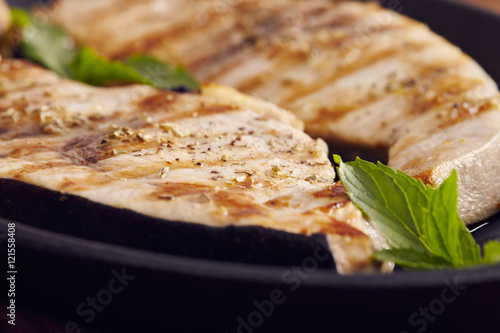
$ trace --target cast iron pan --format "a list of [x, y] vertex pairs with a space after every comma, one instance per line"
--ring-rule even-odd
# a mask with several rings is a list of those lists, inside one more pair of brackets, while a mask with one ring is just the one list
[[[29, 195], [33, 189], [16, 193], [0, 193], [4, 209], [2, 215], [10, 220], [0, 219], [2, 243], [9, 223], [16, 222], [16, 302], [63, 318], [59, 332], [84, 332], [91, 327], [117, 332], [348, 332], [365, 331], [388, 332], [498, 332], [500, 321], [500, 266], [456, 271], [411, 272], [398, 271], [391, 275], [368, 275], [340, 276], [331, 268], [331, 257], [317, 245], [322, 243], [320, 236], [302, 238], [279, 232], [269, 235], [256, 227], [245, 232], [229, 228], [222, 241], [193, 246], [186, 254], [180, 250], [186, 242], [197, 245], [207, 241], [202, 227], [196, 227], [178, 237], [172, 233], [169, 240], [177, 245], [167, 250], [159, 246], [161, 242], [155, 236], [155, 220], [135, 227], [133, 221], [115, 225], [105, 233], [91, 222], [86, 230], [84, 223], [63, 227], [49, 218], [50, 212], [41, 213], [38, 218], [26, 219], [27, 214], [16, 212], [4, 203], [19, 202], [14, 195]], [[496, 80], [500, 80], [500, 64], [496, 55], [500, 53], [500, 45], [493, 40], [500, 32], [500, 17], [465, 6], [439, 0], [387, 0], [384, 5], [427, 23], [436, 31], [461, 47], [481, 64]], [[252, 255], [244, 257], [244, 250], [225, 261], [212, 260], [228, 250], [223, 242], [258, 243], [265, 236], [277, 245], [275, 256], [253, 263]], [[495, 216], [473, 234], [480, 243], [500, 235], [500, 216]], [[93, 213], [85, 209], [86, 202], [82, 201], [73, 217], [75, 221], [89, 219]], [[273, 252], [255, 245], [253, 251], [261, 256]], [[33, 1], [13, 1], [13, 5], [27, 5]], [[46, 202], [57, 199], [49, 194], [43, 196]], [[202, 249], [213, 248], [215, 252], [207, 255]], [[285, 252], [296, 248], [286, 260]], [[174, 232], [177, 226], [173, 223], [170, 231]], [[30, 204], [22, 209], [29, 210]]]

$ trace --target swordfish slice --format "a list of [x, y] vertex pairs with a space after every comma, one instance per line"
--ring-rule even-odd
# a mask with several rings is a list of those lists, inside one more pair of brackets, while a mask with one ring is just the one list
[[145, 215], [167, 220], [202, 224], [213, 227], [238, 226], [258, 226], [307, 235], [321, 233], [326, 235], [338, 269], [342, 274], [376, 269], [371, 257], [373, 252], [385, 246], [383, 238], [348, 199], [341, 186], [333, 182], [335, 172], [327, 157], [327, 147], [323, 141], [312, 139], [302, 131], [303, 123], [293, 115], [269, 103], [254, 99], [229, 88], [216, 85], [206, 85], [201, 94], [182, 94], [160, 91], [148, 86], [137, 85], [113, 88], [97, 88], [59, 78], [55, 74], [25, 61], [4, 59], [0, 64], [0, 178], [11, 179], [78, 196], [116, 208], [126, 208]]
[[[459, 212], [465, 222], [471, 223], [482, 219], [499, 210], [500, 182], [487, 182], [489, 178], [499, 179], [500, 171], [495, 167], [499, 152], [495, 149], [494, 124], [489, 124], [486, 116], [472, 114], [466, 117], [454, 117], [452, 110], [488, 101], [499, 93], [497, 87], [480, 66], [457, 48], [429, 30], [427, 26], [391, 11], [383, 9], [376, 3], [287, 0], [190, 1], [182, 0], [112, 0], [106, 1], [88, 0], [83, 7], [76, 0], [63, 0], [53, 7], [51, 14], [54, 21], [62, 25], [79, 41], [89, 44], [106, 56], [118, 58], [139, 52], [153, 55], [161, 59], [184, 64], [201, 80], [218, 82], [270, 101], [292, 111], [304, 121], [307, 134], [325, 139], [337, 153], [343, 145], [383, 152], [391, 167], [398, 167], [434, 186], [439, 185], [453, 168], [458, 170], [460, 182]], [[437, 138], [441, 136], [456, 144], [447, 146], [445, 155], [433, 149], [425, 153], [425, 159], [411, 155], [416, 147], [429, 146], [427, 135]], [[488, 128], [488, 135], [442, 128], [458, 121], [464, 123], [452, 128]], [[432, 120], [443, 115], [453, 118], [441, 122]], [[421, 136], [409, 134], [416, 126]], [[462, 138], [470, 143], [464, 146]]]

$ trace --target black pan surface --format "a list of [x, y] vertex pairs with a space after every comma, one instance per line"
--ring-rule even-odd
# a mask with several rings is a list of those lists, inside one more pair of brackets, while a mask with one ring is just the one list
[[[44, 230], [16, 222], [16, 259], [17, 263], [16, 302], [63, 318], [60, 332], [85, 332], [91, 327], [117, 332], [363, 332], [500, 332], [500, 266], [454, 271], [413, 272], [398, 271], [391, 275], [371, 275], [341, 276], [327, 269], [318, 268], [318, 258], [306, 257], [297, 265], [278, 267], [213, 261], [162, 254], [121, 246]], [[495, 40], [500, 31], [500, 17], [449, 1], [427, 0], [388, 0], [383, 3], [393, 9], [427, 23], [436, 31], [461, 47], [481, 64], [498, 82], [500, 78], [500, 45]], [[500, 215], [475, 226], [474, 236], [480, 243], [500, 236]], [[15, 221], [0, 219], [0, 238], [5, 246], [7, 224]], [[14, 5], [26, 5], [34, 1], [9, 1]]]

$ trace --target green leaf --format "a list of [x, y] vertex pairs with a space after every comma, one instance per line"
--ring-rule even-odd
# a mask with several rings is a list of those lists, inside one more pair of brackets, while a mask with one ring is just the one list
[[[457, 223], [453, 220], [457, 218], [456, 208], [457, 198], [456, 172], [453, 172], [451, 176], [437, 189], [428, 193], [428, 213], [423, 218], [423, 231], [421, 237], [422, 242], [426, 243], [434, 255], [446, 258], [455, 266], [459, 264], [460, 258], [454, 257], [457, 249], [458, 238], [457, 235]], [[443, 207], [451, 207], [454, 209], [443, 209]], [[452, 223], [445, 223], [449, 221]]]
[[500, 262], [500, 242], [496, 241], [489, 241], [484, 247], [484, 263], [487, 264], [499, 264]]
[[124, 62], [139, 73], [153, 85], [153, 86], [165, 89], [171, 90], [184, 88], [191, 91], [200, 91], [200, 85], [183, 67], [179, 66], [173, 68], [169, 65], [149, 56], [135, 55]]
[[373, 257], [378, 260], [390, 260], [405, 268], [435, 269], [468, 267], [475, 265], [500, 263], [500, 242], [488, 243], [484, 249], [484, 260], [481, 256], [480, 248], [457, 213], [458, 190], [457, 185], [457, 174], [454, 170], [437, 190], [427, 186], [401, 171], [395, 171], [381, 163], [375, 164], [358, 159], [353, 162], [343, 163], [339, 156], [334, 155], [339, 177], [349, 197], [380, 230], [384, 234], [391, 249], [377, 252]]
[[198, 83], [185, 70], [180, 67], [174, 69], [169, 65], [161, 62], [149, 56], [134, 56], [124, 62], [111, 60], [99, 55], [89, 47], [83, 47], [78, 53], [75, 58], [70, 64], [75, 80], [98, 86], [106, 86], [130, 83], [138, 83], [151, 85], [158, 88], [170, 90], [184, 89], [190, 91], [198, 91], [200, 88]]
[[76, 45], [72, 38], [62, 29], [55, 25], [36, 20], [28, 13], [21, 9], [13, 9], [12, 15], [14, 24], [22, 30], [22, 38], [20, 49], [22, 57], [36, 62], [52, 70], [61, 76], [93, 85], [101, 86], [120, 85], [134, 83], [147, 84], [159, 88], [168, 90], [199, 91], [200, 87], [198, 82], [180, 66], [174, 68], [167, 64], [159, 61], [152, 57], [138, 55], [124, 61], [112, 60], [97, 54], [92, 48]]
[[13, 8], [12, 13], [13, 23], [23, 29], [21, 44], [19, 49], [22, 57], [36, 62], [52, 70], [61, 76], [66, 77], [73, 77], [68, 65], [74, 58], [78, 51], [78, 46], [75, 45], [74, 40], [65, 33], [60, 27], [35, 20], [27, 13], [21, 9]]

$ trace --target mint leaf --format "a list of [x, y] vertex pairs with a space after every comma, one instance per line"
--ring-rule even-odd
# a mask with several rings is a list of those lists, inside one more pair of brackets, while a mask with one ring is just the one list
[[38, 63], [52, 70], [63, 77], [98, 86], [105, 86], [135, 83], [145, 84], [167, 90], [200, 91], [199, 84], [186, 70], [179, 66], [175, 68], [152, 57], [137, 55], [124, 61], [112, 60], [99, 55], [89, 47], [76, 45], [72, 38], [61, 28], [52, 24], [35, 20], [30, 14], [19, 8], [13, 8], [12, 13], [12, 18], [15, 26], [22, 29], [22, 37], [19, 49], [22, 57]]
[[434, 189], [414, 179], [400, 170], [396, 171], [380, 163], [375, 164], [358, 159], [353, 162], [343, 163], [340, 156], [334, 155], [339, 177], [349, 197], [380, 230], [384, 234], [391, 249], [377, 252], [373, 257], [378, 260], [390, 260], [405, 268], [435, 269], [458, 268], [480, 265], [500, 263], [500, 242], [494, 241], [487, 244], [484, 248], [484, 256], [482, 259], [480, 248], [457, 213], [458, 190], [457, 185], [457, 174], [454, 170], [447, 180], [443, 182], [439, 188]]

